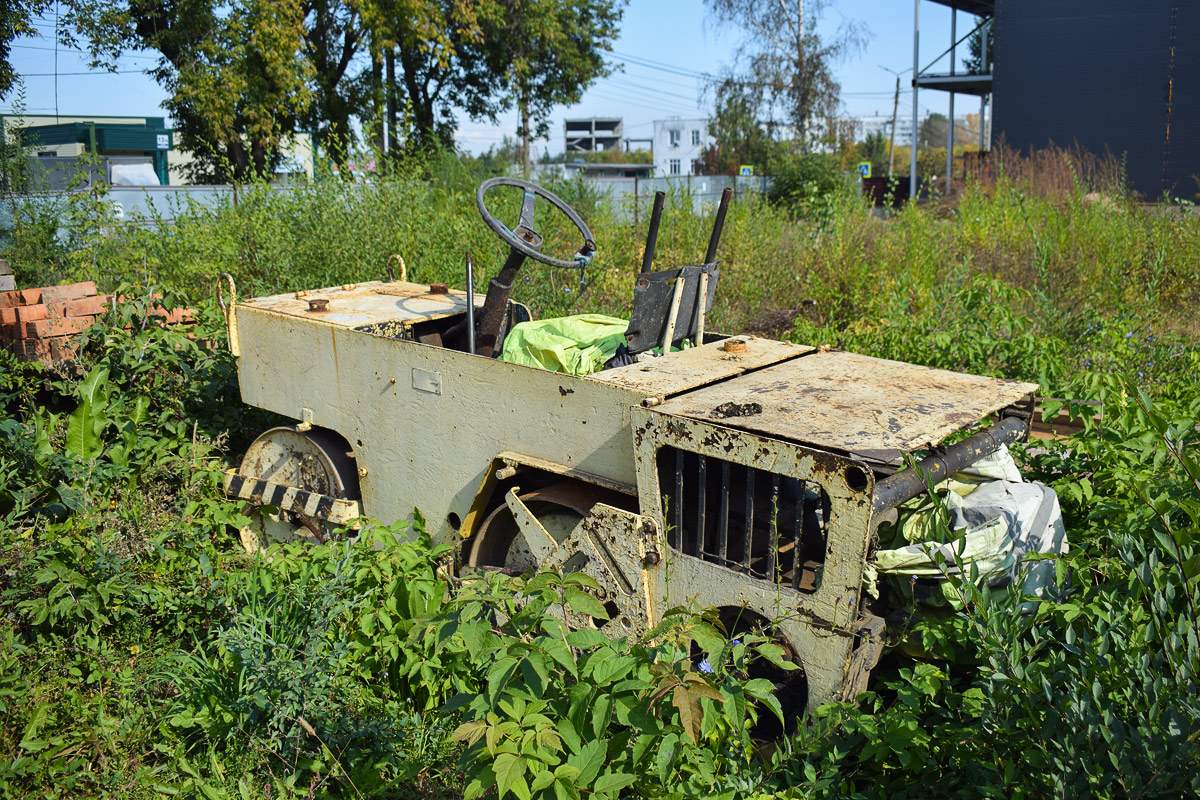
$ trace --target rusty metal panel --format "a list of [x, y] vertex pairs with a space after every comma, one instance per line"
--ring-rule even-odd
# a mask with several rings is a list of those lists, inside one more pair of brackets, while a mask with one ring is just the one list
[[[249, 299], [241, 303], [244, 307], [265, 310], [342, 327], [352, 328], [385, 322], [410, 322], [442, 318], [466, 311], [466, 293], [455, 290], [435, 293], [428, 284], [371, 281], [364, 283]], [[323, 310], [311, 310], [312, 301], [327, 301]]]
[[730, 352], [725, 349], [725, 340], [710, 343], [666, 356], [592, 374], [592, 379], [630, 388], [661, 398], [667, 397], [747, 372], [813, 352], [813, 347], [748, 336], [731, 337], [746, 344], [744, 351]]
[[854, 453], [873, 451], [906, 451], [942, 441], [949, 434], [1023, 398], [1038, 388], [1035, 384], [970, 375], [843, 352], [819, 352], [674, 398], [658, 407], [662, 412], [713, 421], [781, 438]]
[[[363, 513], [387, 521], [411, 517], [414, 506], [421, 510], [436, 541], [455, 542], [486, 474], [500, 451], [526, 455], [627, 487], [635, 483], [628, 409], [639, 405], [645, 395], [628, 388], [407, 341], [390, 339], [240, 303], [237, 317], [244, 350], [237, 363], [243, 401], [299, 420], [308, 408], [313, 425], [342, 433], [356, 453]], [[424, 377], [414, 385], [414, 370]]]
[[[744, 607], [779, 623], [779, 632], [792, 644], [804, 666], [809, 688], [808, 710], [839, 697], [850, 671], [860, 619], [862, 578], [871, 532], [871, 506], [874, 478], [869, 468], [856, 459], [768, 438], [716, 424], [668, 415], [659, 408], [631, 410], [641, 510], [658, 523], [665, 559], [662, 567], [645, 571], [651, 583], [651, 610], [679, 605]], [[672, 447], [818, 484], [831, 501], [827, 541], [820, 583], [815, 592], [806, 593], [677, 552], [667, 545], [670, 521], [663, 517], [662, 494], [656, 462], [659, 448]]]

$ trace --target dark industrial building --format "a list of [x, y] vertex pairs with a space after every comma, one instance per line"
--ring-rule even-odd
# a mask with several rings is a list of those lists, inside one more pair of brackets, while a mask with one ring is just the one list
[[995, 0], [992, 141], [1002, 140], [1017, 149], [1078, 145], [1099, 155], [1107, 152], [1124, 159], [1130, 186], [1148, 201], [1167, 196], [1195, 200], [1200, 187], [1200, 2], [1191, 0]]

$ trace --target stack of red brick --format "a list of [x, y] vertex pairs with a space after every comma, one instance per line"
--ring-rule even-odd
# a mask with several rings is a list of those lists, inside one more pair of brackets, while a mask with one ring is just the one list
[[[46, 363], [73, 360], [75, 356], [75, 337], [89, 327], [109, 308], [113, 301], [112, 295], [97, 295], [96, 283], [90, 281], [75, 284], [0, 292], [0, 344], [25, 360], [37, 360]], [[156, 307], [147, 315], [161, 324], [189, 324], [194, 322], [195, 309], [176, 309], [168, 311]], [[154, 294], [152, 300], [160, 300], [162, 295]]]
[[0, 342], [20, 358], [48, 363], [75, 359], [74, 336], [89, 328], [111, 303], [111, 295], [98, 296], [95, 283], [90, 281], [68, 285], [16, 290], [0, 294]]

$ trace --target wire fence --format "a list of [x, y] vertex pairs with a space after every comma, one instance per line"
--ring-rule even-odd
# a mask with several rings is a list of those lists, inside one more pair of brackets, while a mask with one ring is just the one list
[[759, 197], [769, 190], [771, 178], [765, 177], [716, 176], [686, 176], [655, 178], [605, 178], [588, 180], [589, 184], [607, 198], [613, 209], [621, 216], [636, 223], [644, 216], [649, 215], [656, 192], [662, 191], [670, 195], [689, 198], [697, 212], [716, 209], [725, 188], [731, 189], [733, 202], [741, 202]]

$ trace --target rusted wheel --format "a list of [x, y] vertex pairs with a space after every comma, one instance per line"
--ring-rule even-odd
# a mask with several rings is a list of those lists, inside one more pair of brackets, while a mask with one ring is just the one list
[[[541, 489], [522, 494], [520, 498], [552, 537], [561, 544], [596, 503], [624, 504], [624, 496], [610, 490], [566, 479]], [[507, 506], [499, 505], [483, 522], [464, 561], [468, 566], [502, 568], [518, 574], [536, 569], [540, 566]], [[579, 571], [586, 565], [573, 559], [569, 561], [563, 571]]]
[[[271, 429], [260, 435], [249, 447], [239, 466], [240, 474], [338, 499], [359, 500], [356, 466], [349, 446], [342, 437], [331, 431], [315, 428], [301, 433], [295, 427], [285, 426]], [[299, 507], [270, 510], [273, 506], [263, 505], [253, 509], [250, 523], [240, 531], [242, 544], [251, 552], [258, 551], [273, 541], [284, 542], [298, 539], [316, 543], [325, 541], [335, 528], [327, 522], [310, 517]]]

